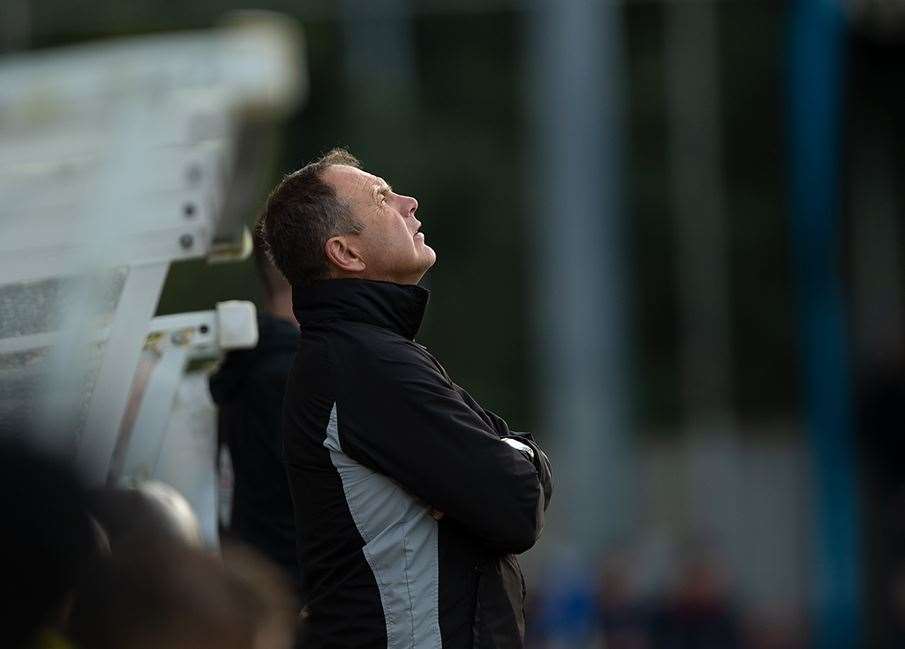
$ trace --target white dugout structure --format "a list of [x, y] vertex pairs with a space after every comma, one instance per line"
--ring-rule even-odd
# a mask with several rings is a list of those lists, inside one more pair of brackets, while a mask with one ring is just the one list
[[[251, 248], [245, 221], [263, 197], [253, 178], [266, 161], [257, 136], [299, 104], [306, 87], [301, 34], [293, 23], [270, 13], [237, 14], [221, 27], [204, 31], [115, 40], [6, 57], [0, 61], [0, 315], [0, 427], [5, 435], [37, 435], [40, 443], [73, 460], [91, 484], [147, 480], [167, 470], [159, 464], [179, 387], [189, 360], [215, 357], [225, 349], [255, 346], [257, 338], [253, 304], [225, 302], [210, 311], [153, 318], [170, 263], [197, 257], [219, 262], [245, 257]], [[188, 469], [206, 472], [213, 479], [214, 461]], [[215, 502], [210, 504], [201, 515], [215, 516]]]

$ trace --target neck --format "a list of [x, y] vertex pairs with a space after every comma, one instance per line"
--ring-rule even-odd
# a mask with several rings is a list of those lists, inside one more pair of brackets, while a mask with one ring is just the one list
[[265, 298], [264, 308], [266, 312], [275, 317], [291, 322], [296, 325], [299, 325], [293, 312], [291, 290], [281, 291]]
[[416, 285], [409, 285], [362, 278], [334, 278], [328, 280], [315, 282], [308, 286], [296, 287], [293, 294], [295, 311], [302, 328], [310, 326], [339, 326], [335, 323], [350, 322], [361, 322], [388, 329], [410, 340], [414, 339], [422, 322], [429, 295], [428, 291]]
[[401, 276], [388, 274], [376, 273], [368, 271], [358, 272], [347, 272], [340, 270], [334, 270], [330, 277], [332, 279], [355, 279], [386, 282], [402, 285], [418, 285], [425, 273], [422, 272], [406, 276]]

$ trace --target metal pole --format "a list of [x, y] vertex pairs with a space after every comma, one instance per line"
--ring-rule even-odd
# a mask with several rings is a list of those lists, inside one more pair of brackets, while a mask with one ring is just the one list
[[670, 3], [665, 8], [665, 43], [671, 189], [677, 238], [677, 273], [680, 298], [680, 311], [682, 387], [691, 424], [714, 419], [723, 424], [731, 396], [731, 358], [728, 244], [724, 182], [721, 172], [722, 154], [716, 16], [712, 3]]
[[840, 233], [841, 101], [844, 89], [842, 64], [844, 25], [843, 8], [832, 0], [796, 0], [791, 13], [790, 110], [792, 239], [802, 326], [801, 334], [808, 423], [813, 454], [815, 509], [813, 588], [814, 647], [821, 649], [861, 646], [859, 518], [853, 431], [850, 365], [845, 303], [839, 265]]
[[721, 113], [719, 63], [719, 27], [715, 5], [709, 2], [671, 2], [664, 7], [665, 59], [672, 213], [676, 237], [680, 385], [683, 408], [683, 438], [691, 462], [687, 466], [687, 520], [691, 533], [716, 540], [735, 573], [742, 574], [750, 562], [744, 537], [745, 528], [737, 479], [738, 439], [732, 404], [732, 352], [728, 217], [722, 163]]
[[531, 15], [530, 51], [533, 58], [533, 99], [536, 157], [528, 192], [533, 195], [536, 263], [533, 282], [536, 293], [536, 344], [539, 357], [544, 429], [551, 434], [557, 475], [557, 497], [550, 524], [563, 542], [575, 548], [586, 559], [593, 559], [607, 544], [628, 534], [636, 508], [632, 457], [626, 356], [629, 345], [626, 323], [627, 303], [623, 240], [621, 103], [621, 31], [617, 6], [602, 2], [538, 0]]
[[370, 146], [383, 141], [374, 135], [375, 130], [390, 130], [398, 136], [409, 128], [417, 85], [413, 40], [412, 9], [409, 0], [369, 0], [365, 3], [354, 0], [342, 0], [345, 36], [344, 66], [347, 89], [351, 100], [349, 106], [350, 130], [356, 140]]
[[0, 20], [0, 54], [23, 51], [30, 46], [32, 21], [31, 0], [4, 0], [2, 16]]

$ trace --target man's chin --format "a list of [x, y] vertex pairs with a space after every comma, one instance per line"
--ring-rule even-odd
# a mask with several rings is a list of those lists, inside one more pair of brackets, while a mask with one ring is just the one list
[[419, 283], [430, 270], [436, 262], [436, 255], [432, 249], [428, 248], [430, 252], [422, 256], [422, 261], [418, 273], [418, 281]]

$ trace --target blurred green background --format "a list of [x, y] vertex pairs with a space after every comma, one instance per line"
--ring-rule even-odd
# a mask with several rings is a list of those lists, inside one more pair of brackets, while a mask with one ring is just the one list
[[[616, 214], [588, 214], [589, 223], [619, 221], [625, 335], [617, 340], [625, 361], [625, 418], [615, 436], [627, 438], [633, 451], [602, 466], [631, 465], [632, 521], [599, 548], [602, 584], [625, 579], [633, 598], [647, 602], [710, 589], [747, 631], [745, 646], [905, 646], [905, 459], [900, 438], [905, 406], [905, 269], [903, 233], [905, 146], [905, 21], [901, 3], [734, 0], [716, 2], [631, 0], [600, 3], [616, 22], [619, 79], [610, 79], [621, 105], [615, 123], [620, 142], [588, 140], [586, 147], [617, 149], [622, 209]], [[538, 291], [541, 272], [538, 218], [556, 226], [562, 214], [537, 211], [562, 199], [539, 177], [533, 39], [538, 6], [554, 11], [571, 3], [505, 1], [327, 2], [254, 2], [297, 18], [305, 33], [310, 92], [301, 109], [270, 135], [273, 164], [262, 172], [270, 185], [334, 146], [346, 146], [371, 170], [420, 202], [419, 217], [439, 260], [427, 278], [432, 300], [419, 338], [479, 401], [503, 415], [514, 428], [534, 431], [554, 449], [568, 451], [569, 430], [551, 429], [550, 376], [542, 354], [546, 333]], [[6, 0], [1, 41], [6, 52], [106, 38], [214, 26], [224, 13], [249, 6], [232, 0], [156, 1]], [[237, 264], [180, 263], [171, 267], [158, 314], [210, 309], [217, 300], [261, 298], [251, 260]], [[815, 23], [841, 47], [832, 98], [840, 111], [825, 136], [837, 176], [826, 186], [793, 168], [799, 143], [809, 115], [821, 120], [820, 76], [834, 61], [802, 20], [824, 9], [833, 19]], [[811, 304], [805, 279], [824, 260], [842, 321], [842, 339], [815, 339], [807, 323], [833, 319]], [[830, 428], [821, 428], [820, 413], [836, 404], [820, 399], [813, 347], [843, 361], [836, 385], [851, 419], [830, 417]], [[796, 226], [809, 190], [829, 195], [825, 217], [833, 234], [827, 242]], [[556, 562], [563, 540], [553, 532], [532, 569], [537, 576]], [[799, 46], [814, 48], [813, 72], [794, 58]], [[691, 187], [681, 184], [699, 165], [711, 183]], [[375, 19], [375, 6], [396, 8], [396, 20], [390, 25]], [[683, 139], [703, 145], [688, 159], [676, 151]], [[833, 501], [830, 477], [841, 476], [843, 498]], [[825, 644], [834, 629], [857, 643]], [[688, 565], [706, 555], [709, 573]], [[557, 501], [558, 515], [567, 518], [570, 502]], [[689, 242], [703, 242], [700, 265]], [[845, 567], [834, 574], [826, 551]], [[790, 120], [795, 101], [805, 119]], [[600, 322], [600, 338], [607, 338], [609, 322]], [[703, 116], [681, 112], [703, 106]], [[554, 582], [537, 578], [543, 592]]]

